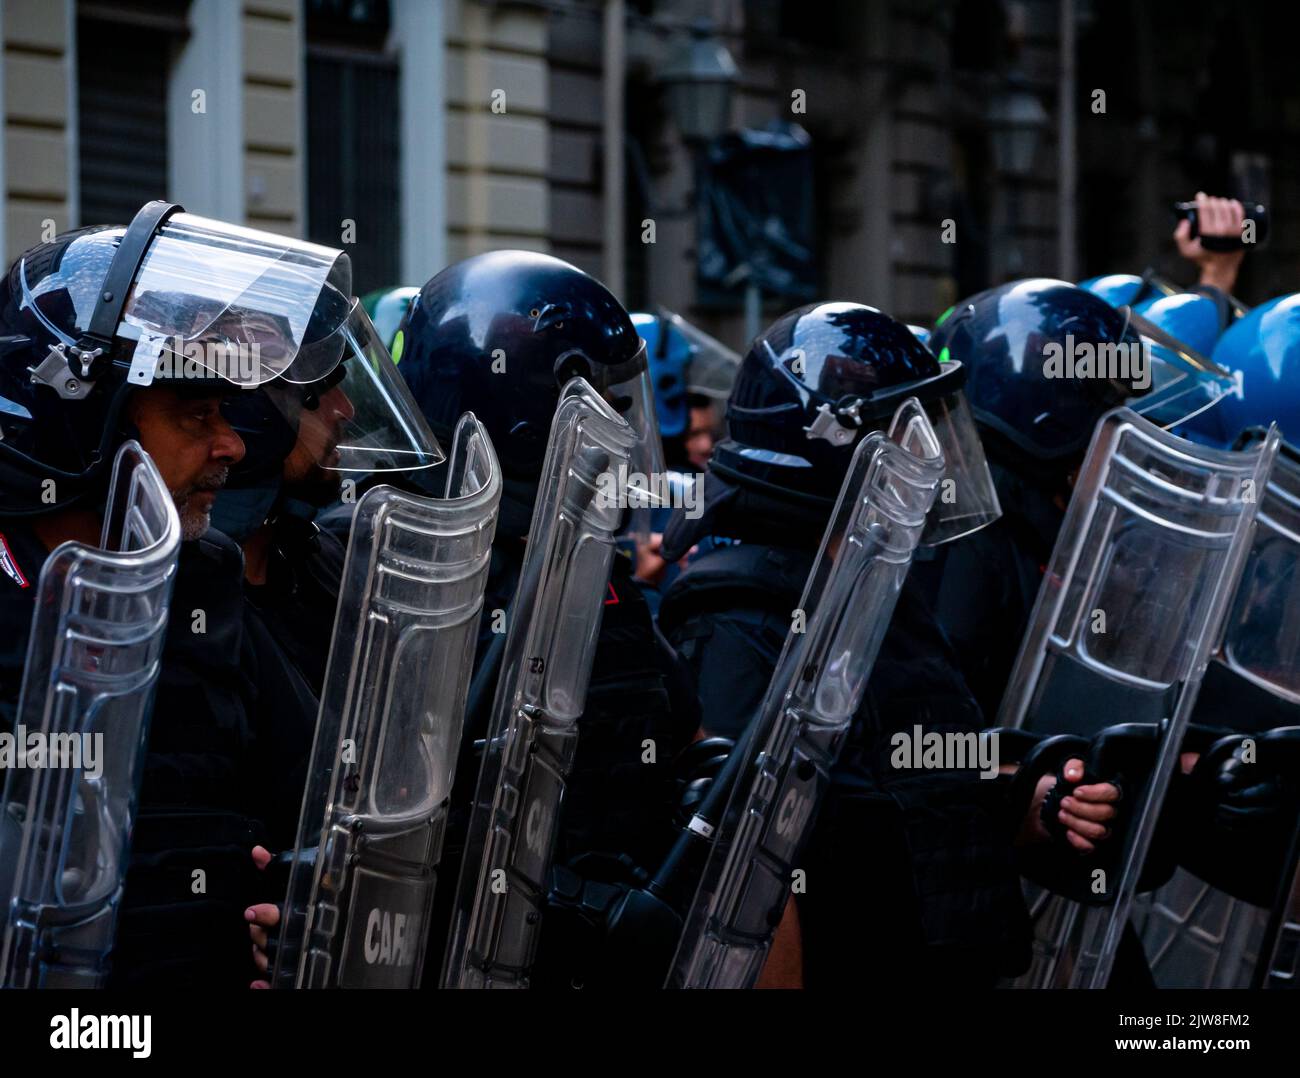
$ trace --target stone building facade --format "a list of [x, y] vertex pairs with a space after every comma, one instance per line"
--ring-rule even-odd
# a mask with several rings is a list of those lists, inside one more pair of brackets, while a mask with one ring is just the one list
[[[353, 248], [359, 289], [421, 281], [452, 259], [505, 245], [552, 252], [617, 283], [630, 306], [669, 305], [742, 346], [740, 303], [702, 306], [695, 280], [696, 228], [692, 158], [672, 125], [659, 75], [695, 19], [708, 18], [740, 69], [732, 126], [793, 119], [810, 132], [814, 155], [817, 273], [822, 294], [872, 303], [912, 322], [927, 322], [959, 296], [1013, 276], [1139, 271], [1147, 264], [1187, 276], [1172, 254], [1170, 203], [1203, 187], [1259, 198], [1273, 209], [1272, 238], [1243, 274], [1242, 297], [1252, 303], [1300, 286], [1300, 85], [1288, 77], [1285, 34], [1219, 0], [1133, 4], [1088, 0], [617, 0], [623, 30], [611, 52], [607, 0], [164, 0], [96, 4], [82, 0], [5, 0], [0, 14], [2, 139], [0, 245], [8, 260], [53, 229], [93, 223], [153, 196], [177, 199], [192, 210]], [[991, 116], [1012, 84], [1040, 102], [1044, 117], [1029, 167], [1014, 174], [997, 166]], [[606, 186], [620, 172], [621, 236], [612, 244]], [[612, 124], [605, 95], [616, 79], [624, 109]], [[642, 243], [644, 219], [655, 220], [654, 244]], [[768, 296], [768, 315], [790, 303]], [[612, 145], [623, 167], [606, 169]]]

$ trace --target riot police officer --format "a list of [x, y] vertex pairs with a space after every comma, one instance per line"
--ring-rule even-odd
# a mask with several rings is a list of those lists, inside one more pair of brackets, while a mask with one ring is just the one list
[[[780, 319], [755, 341], [740, 369], [728, 407], [729, 437], [718, 446], [705, 479], [704, 515], [694, 521], [678, 513], [665, 537], [668, 557], [680, 556], [701, 538], [712, 537], [714, 547], [693, 561], [664, 597], [659, 624], [696, 673], [706, 729], [738, 735], [756, 711], [793, 617], [854, 445], [861, 432], [884, 427], [900, 401], [914, 395], [926, 405], [946, 455], [950, 496], [931, 520], [929, 542], [960, 536], [988, 524], [997, 511], [982, 453], [960, 388], [965, 372], [958, 363], [941, 363], [901, 324], [872, 308], [850, 303], [822, 303], [798, 309]], [[1026, 919], [1016, 880], [1011, 844], [1020, 827], [997, 785], [960, 771], [904, 772], [889, 766], [889, 739], [898, 731], [977, 731], [984, 719], [962, 678], [956, 657], [915, 583], [905, 584], [804, 861], [809, 886], [797, 905], [807, 985], [834, 983], [845, 969], [870, 967], [898, 980], [986, 982], [1024, 960]]]
[[[476, 256], [445, 269], [426, 284], [411, 303], [394, 339], [393, 352], [410, 389], [436, 436], [448, 438], [462, 412], [474, 412], [489, 433], [502, 467], [503, 487], [466, 724], [453, 807], [468, 800], [477, 770], [470, 748], [487, 722], [505, 622], [519, 576], [552, 418], [564, 383], [577, 374], [587, 379], [632, 426], [640, 439], [634, 470], [647, 478], [663, 472], [644, 347], [628, 314], [602, 284], [576, 268], [553, 257], [521, 251], [500, 251]], [[688, 673], [654, 626], [646, 601], [633, 579], [630, 559], [619, 555], [608, 586], [574, 769], [568, 786], [557, 864], [572, 863], [581, 855], [603, 854], [616, 867], [621, 856], [643, 864], [654, 857], [666, 840], [660, 793], [668, 763], [698, 727], [698, 707]], [[533, 983], [564, 974], [544, 958]], [[454, 834], [444, 855], [454, 868], [458, 856]], [[644, 763], [646, 741], [655, 743], [654, 763]], [[451, 886], [436, 891], [439, 904], [451, 900]], [[442, 878], [453, 881], [455, 873], [444, 868]]]
[[[990, 721], [995, 716], [1070, 497], [1073, 475], [1082, 461], [1099, 417], [1126, 401], [1159, 424], [1171, 425], [1213, 402], [1220, 380], [1195, 366], [1196, 360], [1143, 337], [1137, 330], [1146, 323], [1082, 288], [1049, 279], [1028, 279], [990, 289], [956, 305], [938, 320], [930, 344], [939, 359], [960, 362], [969, 371], [966, 389], [1003, 508], [1003, 518], [968, 542], [947, 546], [928, 557], [919, 553], [913, 574], [926, 590], [971, 689]], [[1109, 350], [1132, 359], [1131, 367], [1082, 377], [1057, 376], [1046, 363], [1055, 350], [1083, 353], [1086, 348], [1097, 359]]]
[[[213, 500], [245, 449], [222, 410], [230, 394], [280, 379], [297, 384], [317, 383], [344, 365], [349, 314], [347, 259], [340, 252], [235, 228], [152, 202], [126, 228], [100, 227], [68, 233], [28, 251], [12, 266], [0, 292], [0, 315], [5, 329], [3, 474], [0, 491], [9, 546], [22, 551], [20, 575], [36, 570], [50, 545], [95, 529], [115, 444], [135, 436], [155, 458], [180, 512], [184, 538], [157, 691], [114, 961], [117, 984], [244, 985], [250, 972], [242, 912], [262, 891], [248, 851], [278, 832], [292, 834], [297, 802], [285, 779], [310, 746], [310, 730], [255, 705], [268, 677], [244, 629], [240, 587], [242, 556], [235, 542], [208, 527]], [[11, 640], [23, 640], [31, 611], [11, 602], [4, 613]]]
[[[1193, 424], [1206, 424], [1223, 406], [1224, 382], [1200, 357], [1159, 334], [1160, 327], [1084, 288], [1049, 279], [1028, 279], [990, 289], [952, 307], [937, 322], [930, 343], [941, 359], [958, 360], [970, 370], [966, 388], [1004, 508], [1004, 518], [967, 542], [945, 548], [914, 565], [913, 575], [930, 597], [940, 623], [955, 646], [957, 661], [991, 722], [996, 716], [1068, 506], [1075, 477], [1101, 415], [1124, 403], [1159, 424], [1180, 431]], [[1060, 353], [1088, 354], [1098, 358], [1109, 353], [1135, 362], [1077, 377], [1056, 377], [1047, 360]], [[1105, 829], [1096, 807], [1078, 804], [1078, 791], [1066, 807], [1086, 838], [1095, 841]], [[1184, 296], [1157, 298], [1148, 311], [1168, 325], [1189, 314]], [[1127, 978], [1145, 980], [1147, 975], [1133, 935], [1126, 932], [1121, 949]]]

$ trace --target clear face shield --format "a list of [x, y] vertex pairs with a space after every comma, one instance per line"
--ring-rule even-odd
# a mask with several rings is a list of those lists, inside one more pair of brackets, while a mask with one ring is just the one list
[[296, 436], [283, 465], [284, 480], [296, 488], [299, 496], [321, 506], [337, 498], [346, 476], [423, 470], [442, 461], [442, 452], [364, 311], [355, 301], [349, 319], [316, 348], [337, 358], [327, 376], [315, 382], [301, 385], [282, 376], [251, 391], [245, 408], [245, 392], [237, 393], [226, 405], [226, 413], [249, 446], [248, 428], [281, 428], [281, 419]]
[[1002, 513], [996, 490], [975, 421], [963, 388], [964, 372], [959, 360], [944, 361], [941, 373], [920, 381], [912, 381], [862, 396], [845, 396], [834, 406], [823, 405], [823, 412], [808, 430], [808, 438], [823, 438], [841, 446], [853, 441], [856, 431], [882, 427], [888, 418], [888, 435], [897, 442], [905, 432], [894, 428], [899, 421], [899, 406], [909, 397], [929, 396], [922, 404], [945, 460], [945, 472], [919, 545], [933, 547], [967, 536], [996, 521]]
[[662, 309], [661, 317], [689, 343], [691, 351], [686, 373], [686, 388], [688, 393], [702, 396], [717, 402], [726, 402], [743, 359], [740, 355], [674, 312]]
[[[945, 470], [919, 545], [935, 547], [973, 533], [997, 520], [1002, 513], [996, 490], [970, 406], [962, 387], [965, 375], [961, 363], [955, 359], [942, 362], [942, 373], [926, 380], [931, 394], [923, 406], [944, 458]], [[871, 397], [872, 415], [892, 415], [887, 431], [892, 440], [899, 441], [905, 431], [896, 428], [905, 410], [894, 411], [908, 397], [920, 397], [917, 383], [909, 383]]]
[[[996, 490], [967, 398], [960, 388], [928, 402], [924, 406], [945, 461], [945, 473], [929, 514], [920, 545], [935, 547], [973, 533], [996, 521], [1002, 513]], [[899, 441], [891, 423], [890, 436]]]
[[333, 369], [318, 384], [324, 390], [314, 397], [318, 407], [303, 411], [299, 442], [309, 437], [325, 451], [321, 466], [332, 471], [360, 473], [399, 472], [426, 469], [446, 459], [425, 419], [367, 315], [354, 298], [347, 320], [323, 342], [318, 360], [334, 354], [339, 357]]
[[145, 385], [150, 351], [156, 358], [166, 346], [171, 363], [185, 362], [238, 386], [256, 386], [283, 376], [301, 383], [315, 381], [329, 372], [328, 359], [305, 345], [326, 341], [350, 316], [351, 263], [341, 251], [178, 212], [162, 226], [144, 254], [117, 334], [139, 340], [130, 379]]
[[1135, 376], [1128, 380], [1132, 389], [1138, 391], [1125, 402], [1128, 407], [1161, 428], [1177, 433], [1179, 426], [1213, 407], [1235, 387], [1234, 375], [1127, 307], [1120, 309], [1127, 319], [1126, 347], [1140, 349], [1140, 355], [1132, 366]]
[[363, 474], [424, 469], [442, 462], [444, 455], [364, 310], [351, 294], [350, 262], [343, 252], [180, 213], [168, 220], [148, 247], [123, 314], [119, 335], [138, 340], [129, 380], [140, 386], [162, 377], [172, 384], [218, 380], [245, 390], [262, 389], [299, 436], [294, 452], [322, 470]]
[[[651, 510], [670, 506], [664, 454], [656, 417], [645, 342], [641, 341], [639, 349], [632, 360], [614, 367], [587, 367], [600, 382], [592, 381], [603, 398], [630, 426], [636, 439], [629, 456], [626, 475], [620, 477], [619, 486], [625, 495], [627, 512], [620, 533], [641, 543], [649, 542]], [[563, 357], [556, 369], [562, 368]]]

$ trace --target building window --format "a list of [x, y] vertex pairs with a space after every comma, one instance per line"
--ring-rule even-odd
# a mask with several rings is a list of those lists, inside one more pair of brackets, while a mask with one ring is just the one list
[[[306, 5], [307, 57], [307, 145], [308, 235], [312, 241], [331, 246], [343, 244], [352, 259], [354, 291], [359, 295], [374, 289], [408, 282], [400, 281], [400, 92], [398, 59], [387, 47], [390, 22], [387, 2], [373, 2], [342, 5], [333, 0], [310, 0]], [[343, 233], [353, 221], [352, 243]]]
[[128, 223], [147, 200], [166, 197], [168, 185], [168, 156], [167, 87], [173, 59], [186, 31], [187, 2], [163, 0], [138, 10], [127, 3], [111, 10], [108, 5], [78, 4], [77, 72], [79, 219], [83, 225]]

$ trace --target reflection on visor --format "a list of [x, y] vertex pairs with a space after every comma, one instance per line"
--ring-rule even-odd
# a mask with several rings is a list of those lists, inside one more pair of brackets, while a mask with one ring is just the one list
[[[621, 492], [624, 515], [620, 534], [646, 543], [650, 535], [650, 514], [652, 510], [669, 506], [667, 471], [655, 412], [649, 371], [646, 362], [646, 345], [642, 339], [637, 355], [622, 367], [632, 374], [623, 381], [606, 383], [600, 393], [603, 400], [628, 424], [635, 438], [629, 452], [626, 467], [620, 465], [615, 481]], [[580, 378], [574, 377], [562, 389], [561, 400], [584, 389]]]
[[629, 475], [624, 483], [634, 518], [627, 530], [639, 534], [649, 535], [648, 519], [643, 522], [637, 514], [656, 508], [666, 507], [668, 503], [662, 496], [666, 466], [653, 401], [653, 392], [648, 369], [645, 365], [645, 345], [643, 340], [637, 358], [633, 363], [641, 368], [628, 380], [608, 385], [601, 395], [629, 425], [637, 438], [629, 458]]
[[620, 413], [633, 429], [637, 438], [637, 445], [633, 452], [632, 466], [648, 475], [663, 473], [665, 469], [663, 452], [653, 405], [653, 393], [648, 370], [641, 370], [629, 381], [611, 385], [604, 393], [605, 399]]
[[341, 251], [179, 212], [166, 222], [147, 250], [123, 314], [123, 323], [141, 333], [178, 340], [188, 358], [237, 385], [257, 385], [282, 375], [298, 382], [310, 382], [329, 372], [320, 355], [306, 355], [307, 347], [332, 337], [350, 314], [351, 271], [348, 256]]
[[724, 401], [728, 398], [741, 363], [740, 355], [674, 312], [663, 309], [660, 314], [689, 344], [691, 351], [687, 362], [686, 387], [688, 392]]
[[1186, 344], [1173, 337], [1161, 328], [1135, 312], [1131, 308], [1125, 307], [1120, 309], [1126, 318], [1126, 326], [1136, 332], [1143, 341], [1163, 349], [1170, 362], [1175, 362], [1192, 372], [1203, 373], [1223, 381], [1231, 381], [1233, 374]]

